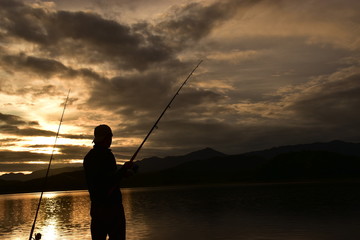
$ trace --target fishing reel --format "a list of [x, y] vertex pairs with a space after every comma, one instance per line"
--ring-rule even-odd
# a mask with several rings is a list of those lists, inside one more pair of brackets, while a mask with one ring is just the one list
[[119, 175], [120, 177], [123, 173], [123, 176], [128, 177], [132, 176], [137, 173], [138, 169], [139, 169], [139, 165], [138, 165], [133, 162], [127, 162], [119, 169], [121, 170], [116, 173], [121, 175]]
[[135, 163], [134, 162], [131, 170], [135, 173], [137, 173], [139, 168], [139, 167], [140, 166]]
[[36, 233], [34, 237], [32, 239], [36, 240], [40, 240], [42, 236], [41, 233]]
[[134, 163], [133, 162], [131, 168], [129, 168], [125, 174], [128, 178], [129, 177], [132, 176], [138, 172], [139, 167], [140, 166]]

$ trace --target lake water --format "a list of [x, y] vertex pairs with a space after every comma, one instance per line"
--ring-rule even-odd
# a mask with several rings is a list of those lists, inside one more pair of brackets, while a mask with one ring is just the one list
[[[184, 187], [122, 189], [124, 206], [127, 220], [127, 240], [261, 240], [334, 240], [345, 240], [360, 239], [360, 207], [359, 184], [347, 184], [316, 184], [274, 185], [270, 184]], [[91, 239], [89, 210], [90, 204], [87, 191], [69, 191], [67, 192], [50, 192], [45, 194], [37, 223], [35, 232], [41, 232], [44, 240], [57, 240]], [[39, 192], [38, 193], [20, 194], [0, 195], [0, 239], [15, 240], [28, 239], [39, 196]]]

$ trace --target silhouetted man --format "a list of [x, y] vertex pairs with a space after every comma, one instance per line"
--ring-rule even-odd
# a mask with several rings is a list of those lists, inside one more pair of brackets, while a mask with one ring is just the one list
[[122, 202], [122, 197], [118, 183], [119, 181], [126, 171], [132, 167], [132, 163], [128, 162], [118, 171], [115, 158], [109, 147], [111, 146], [113, 134], [110, 127], [106, 125], [99, 125], [94, 130], [94, 147], [85, 156], [83, 164], [87, 183], [91, 201], [91, 234], [93, 240], [105, 240], [108, 235], [110, 240], [125, 240], [125, 217]]

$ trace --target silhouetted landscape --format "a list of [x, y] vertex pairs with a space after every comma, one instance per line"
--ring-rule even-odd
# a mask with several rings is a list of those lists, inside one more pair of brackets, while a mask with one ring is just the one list
[[[331, 141], [333, 142], [296, 145], [278, 147], [261, 151], [251, 152], [235, 155], [227, 155], [210, 148], [204, 149], [181, 156], [171, 156], [163, 158], [155, 157], [147, 158], [136, 162], [139, 166], [139, 171], [131, 177], [122, 180], [122, 187], [136, 187], [182, 185], [212, 184], [247, 183], [287, 183], [310, 182], [356, 182], [360, 180], [360, 144], [340, 141]], [[42, 190], [45, 170], [39, 170], [29, 175], [17, 174], [8, 174], [0, 177], [0, 193], [34, 192]], [[46, 190], [50, 191], [61, 190], [73, 190], [86, 189], [84, 174], [81, 167], [71, 168], [52, 169], [47, 184]]]

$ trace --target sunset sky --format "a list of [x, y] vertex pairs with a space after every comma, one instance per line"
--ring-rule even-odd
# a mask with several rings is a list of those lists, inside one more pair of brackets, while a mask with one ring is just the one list
[[204, 60], [144, 146], [139, 157], [178, 155], [208, 147], [230, 154], [262, 149], [282, 145], [338, 140], [360, 142], [360, 2], [356, 0], [299, 1], [295, 0], [223, 0], [194, 1], [170, 0], [80, 0], [31, 1], [0, 0], [0, 175], [6, 172], [30, 172], [47, 166], [67, 92], [71, 89], [70, 97], [56, 148], [53, 167], [73, 166], [81, 164], [84, 155], [92, 146], [93, 127], [107, 123], [114, 131], [113, 151], [119, 163], [129, 159], [176, 90], [200, 59]]

